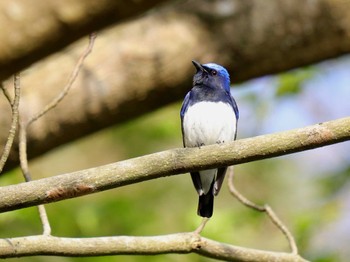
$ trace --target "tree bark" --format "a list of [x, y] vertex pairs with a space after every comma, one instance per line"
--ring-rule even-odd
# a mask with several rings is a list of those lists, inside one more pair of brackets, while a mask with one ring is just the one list
[[[175, 6], [162, 8], [137, 19], [118, 25], [99, 34], [92, 54], [88, 59], [78, 80], [69, 94], [60, 105], [51, 112], [32, 125], [28, 133], [28, 154], [30, 158], [37, 156], [55, 147], [114, 124], [122, 122], [183, 98], [191, 86], [191, 77], [194, 71], [190, 61], [196, 59], [202, 62], [214, 61], [227, 67], [231, 73], [232, 82], [240, 81], [305, 65], [350, 52], [350, 1], [319, 0], [311, 1], [279, 0], [263, 1], [255, 0], [237, 1], [215, 1], [202, 4], [198, 1], [181, 2]], [[78, 55], [83, 50], [84, 40], [60, 55], [54, 55], [25, 72], [22, 82], [24, 88], [21, 103], [22, 119], [27, 119], [39, 110], [60, 92]], [[10, 108], [4, 101], [0, 101], [0, 109], [3, 113], [0, 126], [0, 142], [4, 145], [10, 122], [10, 114], [6, 119], [6, 110]], [[8, 169], [17, 165], [17, 153], [11, 155], [6, 167]], [[14, 66], [19, 60], [7, 59], [8, 68], [22, 68]], [[37, 41], [53, 41], [49, 36], [43, 37]], [[31, 62], [42, 57], [33, 53]], [[55, 41], [62, 41], [65, 36], [61, 34]], [[28, 58], [29, 53], [21, 56]]]
[[52, 53], [57, 51], [85, 35], [89, 33], [102, 28], [113, 23], [120, 22], [130, 17], [141, 13], [163, 1], [157, 0], [150, 0], [130, 1], [125, 5], [125, 1], [117, 0], [62, 0], [58, 1], [52, 0], [45, 0], [33, 2], [25, 0], [0, 1], [0, 22], [1, 26], [0, 37], [0, 81], [21, 70], [33, 63]]

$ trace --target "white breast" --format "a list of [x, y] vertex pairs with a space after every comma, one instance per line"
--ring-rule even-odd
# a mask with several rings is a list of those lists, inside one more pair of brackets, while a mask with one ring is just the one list
[[220, 102], [199, 102], [188, 108], [187, 112], [185, 113], [183, 121], [184, 137], [184, 142], [186, 147], [195, 147], [199, 146], [225, 142], [234, 140], [236, 129], [236, 119], [235, 114], [231, 106], [226, 103]]
[[[234, 140], [236, 129], [236, 117], [234, 111], [228, 104], [220, 102], [200, 102], [188, 108], [187, 112], [185, 113], [183, 121], [184, 143], [186, 147], [194, 147], [218, 143], [222, 143]], [[210, 189], [212, 182], [216, 177], [217, 169], [211, 169], [209, 170], [199, 171], [203, 193], [207, 194]]]

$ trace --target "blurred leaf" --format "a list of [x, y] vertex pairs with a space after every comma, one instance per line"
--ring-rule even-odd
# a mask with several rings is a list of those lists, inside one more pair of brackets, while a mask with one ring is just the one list
[[119, 127], [113, 129], [113, 139], [118, 146], [123, 148], [123, 152], [129, 158], [171, 148], [172, 147], [178, 147], [182, 146], [180, 118], [179, 112], [182, 104], [176, 103], [146, 115], [142, 116]]
[[340, 171], [339, 172], [330, 174], [326, 176], [321, 177], [318, 181], [322, 191], [323, 195], [330, 197], [334, 196], [337, 193], [345, 186], [347, 185], [347, 181], [349, 181], [350, 177], [350, 166]]
[[315, 70], [311, 67], [307, 67], [305, 68], [296, 70], [281, 74], [279, 77], [279, 84], [276, 91], [276, 96], [279, 97], [289, 95], [295, 95], [299, 93], [301, 89], [304, 82], [312, 78], [315, 72]]
[[335, 252], [333, 253], [327, 253], [319, 254], [319, 255], [318, 259], [317, 257], [312, 261], [317, 262], [331, 262], [342, 261], [339, 259], [339, 255]]

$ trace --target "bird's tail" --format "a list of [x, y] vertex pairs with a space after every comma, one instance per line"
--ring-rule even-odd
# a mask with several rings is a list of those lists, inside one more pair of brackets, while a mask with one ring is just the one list
[[213, 212], [213, 208], [214, 196], [211, 190], [206, 194], [203, 194], [199, 196], [198, 208], [197, 213], [199, 216], [204, 217], [210, 218], [212, 216]]

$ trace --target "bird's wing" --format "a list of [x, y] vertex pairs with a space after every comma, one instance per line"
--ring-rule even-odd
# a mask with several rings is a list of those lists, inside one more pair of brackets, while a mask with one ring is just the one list
[[203, 193], [203, 191], [200, 177], [199, 172], [191, 172], [191, 175], [192, 181], [196, 190], [199, 195], [202, 195]]
[[224, 179], [227, 169], [227, 167], [221, 167], [223, 168], [218, 168], [217, 174], [213, 190], [214, 195], [217, 195], [219, 192], [223, 183]]
[[181, 125], [182, 134], [183, 142], [183, 146], [185, 146], [184, 131], [183, 124], [183, 120], [185, 112], [186, 112], [189, 105], [190, 97], [190, 93], [189, 91], [186, 95], [184, 100], [180, 111]]
[[239, 119], [239, 112], [238, 107], [235, 100], [232, 96], [231, 94], [230, 97], [231, 99], [230, 103], [233, 108], [234, 111], [236, 116], [237, 120]]
[[235, 100], [232, 95], [229, 94], [229, 102], [233, 109], [236, 117], [236, 129], [234, 137], [234, 140], [236, 140], [237, 132], [237, 125], [239, 117], [239, 112], [238, 107]]
[[181, 108], [180, 113], [181, 120], [183, 120], [184, 115], [187, 110], [189, 103], [190, 92], [188, 92], [185, 97]]

